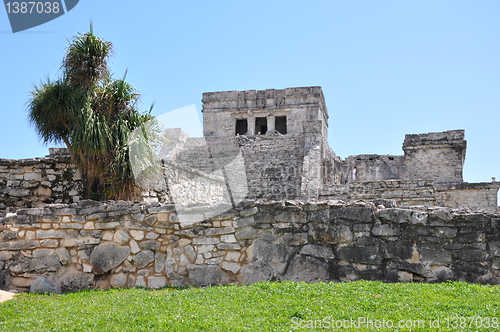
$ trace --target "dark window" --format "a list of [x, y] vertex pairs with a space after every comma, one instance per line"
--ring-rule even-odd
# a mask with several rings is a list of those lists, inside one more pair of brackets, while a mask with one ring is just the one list
[[275, 130], [284, 135], [287, 134], [287, 121], [286, 116], [280, 116], [275, 118]]
[[255, 130], [256, 134], [264, 135], [267, 131], [267, 118], [265, 117], [257, 117], [255, 123]]
[[235, 134], [238, 135], [244, 135], [247, 133], [248, 129], [248, 123], [247, 119], [237, 119], [236, 122], [236, 129]]

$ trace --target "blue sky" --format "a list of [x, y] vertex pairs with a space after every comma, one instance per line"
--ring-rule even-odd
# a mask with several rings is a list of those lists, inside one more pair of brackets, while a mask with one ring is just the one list
[[[45, 156], [49, 148], [41, 144], [27, 120], [26, 103], [33, 86], [48, 77], [54, 79], [60, 75], [60, 66], [68, 41], [79, 32], [86, 32], [92, 19], [95, 34], [114, 44], [116, 54], [109, 62], [115, 77], [122, 77], [128, 68], [127, 80], [142, 93], [141, 107], [145, 112], [155, 102], [153, 114], [158, 115], [193, 104], [200, 111], [202, 92], [213, 91], [261, 89], [306, 86], [322, 86], [329, 112], [329, 140], [331, 148], [342, 158], [358, 154], [402, 154], [403, 135], [465, 128], [468, 147], [463, 179], [469, 182], [489, 182], [493, 176], [500, 180], [500, 1], [290, 1], [143, 1], [111, 0], [101, 1], [81, 0], [73, 10], [52, 21], [24, 32], [12, 34], [5, 10], [0, 8], [0, 101], [0, 158], [25, 158]], [[191, 116], [186, 118], [187, 123], [197, 120]]]

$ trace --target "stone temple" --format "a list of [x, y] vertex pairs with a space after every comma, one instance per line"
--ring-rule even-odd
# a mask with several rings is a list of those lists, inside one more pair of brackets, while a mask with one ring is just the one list
[[[167, 129], [160, 156], [164, 171], [158, 178], [146, 182], [145, 202], [174, 202], [178, 213], [185, 206], [196, 204], [203, 205], [215, 216], [245, 200], [264, 201], [295, 200], [311, 202], [330, 200], [354, 201], [360, 200], [390, 199], [402, 206], [412, 205], [497, 209], [497, 194], [500, 182], [470, 183], [463, 182], [463, 170], [466, 148], [463, 129], [434, 133], [406, 135], [403, 145], [404, 155], [357, 155], [342, 159], [328, 146], [328, 112], [321, 87], [299, 87], [297, 88], [238, 91], [208, 92], [203, 94], [203, 137], [189, 137], [180, 129]], [[52, 149], [48, 157], [18, 160], [0, 159], [0, 215], [18, 208], [40, 207], [45, 204], [78, 202], [81, 197], [81, 179], [65, 149]]]
[[[231, 189], [250, 199], [319, 201], [324, 200], [358, 200], [391, 199], [404, 206], [414, 205], [497, 209], [497, 192], [500, 187], [499, 182], [477, 183], [464, 183], [462, 174], [466, 150], [463, 130], [455, 130], [437, 133], [406, 135], [403, 145], [404, 155], [356, 155], [341, 160], [328, 145], [328, 112], [321, 87], [300, 87], [296, 88], [238, 91], [210, 92], [203, 94], [203, 114], [204, 138], [182, 138], [182, 147], [169, 154], [165, 159], [176, 162], [178, 174], [179, 167], [211, 175], [220, 170], [220, 182], [231, 182], [230, 176], [236, 174], [247, 185], [246, 192], [236, 185]], [[244, 165], [238, 174], [235, 168], [228, 167], [238, 156]], [[204, 193], [202, 197], [209, 197], [210, 193]], [[175, 140], [180, 141], [176, 133]], [[182, 191], [189, 191], [185, 186]]]

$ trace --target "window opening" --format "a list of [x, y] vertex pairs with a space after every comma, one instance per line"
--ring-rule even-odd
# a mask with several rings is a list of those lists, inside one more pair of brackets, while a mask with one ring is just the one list
[[275, 130], [284, 135], [287, 134], [287, 121], [286, 116], [280, 116], [275, 118]]
[[237, 119], [236, 122], [236, 129], [235, 134], [238, 135], [244, 135], [247, 133], [248, 129], [248, 123], [247, 119]]
[[257, 117], [255, 123], [255, 132], [258, 134], [262, 135], [266, 134], [267, 130], [267, 117]]

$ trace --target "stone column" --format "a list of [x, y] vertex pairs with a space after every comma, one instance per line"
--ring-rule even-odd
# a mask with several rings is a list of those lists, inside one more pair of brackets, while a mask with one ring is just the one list
[[254, 134], [255, 136], [255, 116], [251, 115], [250, 117], [249, 115], [247, 122], [248, 120], [248, 126], [247, 135], [253, 136]]
[[270, 133], [274, 133], [275, 131], [275, 116], [272, 114], [268, 114], [267, 119], [267, 132]]

